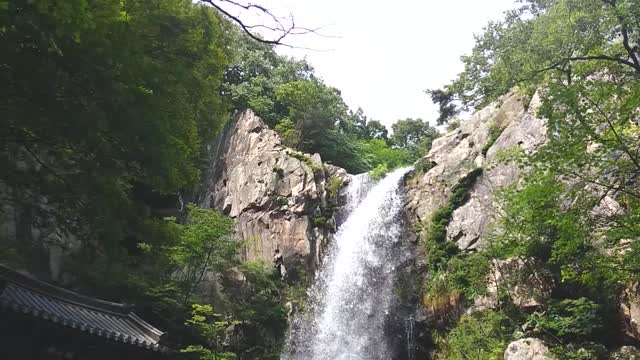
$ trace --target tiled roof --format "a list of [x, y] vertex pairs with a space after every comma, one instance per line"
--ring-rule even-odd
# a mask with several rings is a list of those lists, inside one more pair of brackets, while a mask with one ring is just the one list
[[163, 333], [146, 322], [130, 311], [126, 305], [104, 301], [82, 295], [38, 280], [29, 276], [16, 272], [5, 266], [0, 264], [0, 307], [27, 314], [68, 327], [80, 330], [91, 334], [127, 344], [131, 344], [154, 350], [160, 350], [164, 348], [158, 343]]

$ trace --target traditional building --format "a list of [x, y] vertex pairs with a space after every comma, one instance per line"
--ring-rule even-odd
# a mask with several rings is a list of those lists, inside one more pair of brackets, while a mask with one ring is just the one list
[[4, 360], [123, 360], [134, 359], [139, 360], [164, 358], [168, 351], [162, 344], [163, 333], [134, 314], [127, 305], [104, 301], [82, 295], [41, 281], [0, 265], [0, 357]]

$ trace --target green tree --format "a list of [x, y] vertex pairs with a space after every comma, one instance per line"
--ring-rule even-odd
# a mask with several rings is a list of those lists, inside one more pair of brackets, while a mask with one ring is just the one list
[[370, 140], [360, 140], [359, 142], [363, 156], [371, 166], [376, 167], [383, 164], [390, 170], [410, 163], [413, 159], [412, 154], [404, 149], [389, 146], [383, 139], [372, 139]]
[[380, 121], [376, 120], [371, 120], [366, 122], [365, 129], [365, 138], [370, 139], [378, 139], [387, 141], [389, 140], [388, 135], [388, 130]]
[[422, 120], [423, 119], [414, 119], [408, 118], [403, 120], [399, 120], [392, 125], [393, 134], [392, 132], [391, 140], [394, 146], [405, 149], [411, 153], [414, 161], [423, 156], [429, 151], [433, 140], [439, 136], [438, 130]]
[[184, 353], [197, 353], [200, 360], [233, 360], [237, 359], [237, 355], [226, 350], [224, 345], [226, 329], [238, 323], [234, 321], [223, 320], [223, 315], [215, 313], [210, 305], [192, 304], [191, 318], [186, 321], [185, 325], [195, 328], [203, 340], [207, 347], [200, 345], [191, 345], [180, 351]]
[[164, 250], [178, 273], [174, 277], [181, 285], [183, 289], [185, 302], [191, 296], [196, 288], [201, 282], [207, 270], [211, 270], [219, 272], [225, 271], [237, 263], [237, 253], [241, 243], [232, 238], [232, 232], [233, 220], [215, 210], [205, 209], [189, 204], [186, 224], [179, 224], [179, 243]]
[[[577, 80], [583, 80], [590, 74], [604, 70], [611, 71], [627, 79], [636, 78], [640, 72], [640, 56], [636, 40], [640, 36], [639, 7], [636, 1], [618, 0], [579, 0], [545, 1], [527, 0], [517, 9], [507, 12], [503, 20], [490, 23], [482, 34], [476, 36], [476, 44], [471, 54], [462, 57], [465, 68], [455, 81], [441, 90], [431, 90], [432, 99], [441, 106], [442, 121], [455, 114], [461, 109], [477, 108], [485, 105], [517, 86], [530, 93], [542, 83], [563, 81], [569, 87]], [[607, 80], [623, 80], [617, 77]], [[456, 108], [456, 101], [462, 106]]]
[[249, 108], [258, 114], [267, 124], [273, 128], [281, 121], [288, 116], [288, 109], [284, 106], [276, 103], [275, 93], [278, 86], [295, 81], [308, 81], [314, 78], [313, 69], [306, 61], [289, 58], [277, 55], [272, 46], [254, 41], [243, 34], [235, 27], [230, 27], [229, 32], [233, 40], [234, 47], [232, 56], [233, 60], [231, 64], [225, 71], [223, 87], [223, 92], [229, 100], [234, 110], [243, 110]]
[[112, 256], [103, 256], [88, 255], [86, 250], [78, 256], [74, 273], [78, 273], [80, 283], [92, 292], [112, 299], [116, 292], [122, 300], [134, 301], [141, 305], [148, 306], [150, 311], [168, 319], [181, 316], [182, 311], [191, 303], [198, 300], [197, 289], [202, 283], [205, 274], [209, 271], [221, 274], [239, 263], [238, 251], [242, 243], [232, 237], [233, 220], [216, 210], [202, 209], [189, 204], [186, 223], [177, 223], [175, 218], [145, 220], [136, 230], [149, 237], [137, 242], [132, 250], [122, 249]]
[[[527, 185], [509, 196], [507, 209], [510, 214], [502, 218], [515, 247], [527, 247], [530, 255], [549, 257], [562, 270], [562, 280], [574, 280], [592, 286], [605, 283], [613, 284], [622, 277], [630, 280], [638, 278], [625, 267], [618, 267], [625, 275], [607, 266], [597, 254], [591, 234], [597, 232], [604, 241], [598, 241], [600, 249], [616, 247], [621, 239], [638, 237], [638, 226], [631, 225], [638, 213], [637, 204], [640, 194], [637, 182], [631, 181], [640, 170], [638, 152], [640, 141], [638, 114], [640, 99], [639, 51], [632, 41], [640, 36], [640, 24], [637, 19], [640, 6], [634, 1], [561, 0], [552, 2], [525, 1], [519, 9], [507, 13], [504, 20], [490, 24], [478, 38], [472, 54], [463, 58], [466, 70], [445, 90], [460, 100], [463, 107], [482, 106], [504, 94], [517, 85], [519, 92], [531, 95], [537, 90], [541, 101], [537, 115], [547, 120], [547, 143], [531, 156], [519, 159], [526, 170]], [[605, 195], [616, 198], [622, 206], [619, 212], [593, 215], [592, 210]], [[623, 256], [612, 256], [608, 264], [624, 262]], [[628, 267], [633, 268], [633, 251], [626, 256]]]
[[487, 311], [470, 315], [463, 315], [458, 322], [453, 330], [445, 336], [436, 336], [436, 343], [439, 348], [439, 352], [445, 359], [498, 359], [503, 357], [504, 350], [509, 340], [511, 335], [518, 325], [512, 320], [500, 312]]
[[372, 167], [363, 160], [356, 140], [364, 136], [366, 117], [361, 109], [354, 113], [348, 110], [342, 99], [339, 91], [326, 85], [314, 75], [313, 68], [306, 62], [277, 55], [269, 45], [260, 44], [236, 31], [231, 32], [240, 45], [234, 54], [234, 61], [225, 74], [223, 92], [230, 100], [235, 110], [251, 108], [282, 136], [286, 145], [301, 151], [320, 154], [324, 160], [345, 168], [352, 173], [368, 171]]
[[117, 241], [130, 232], [131, 218], [137, 217], [132, 190], [134, 186], [164, 193], [193, 188], [198, 182], [202, 143], [213, 136], [226, 119], [226, 107], [219, 93], [224, 68], [227, 64], [226, 39], [220, 19], [212, 9], [194, 4], [189, 0], [148, 2], [135, 0], [123, 2], [103, 1], [36, 2], [19, 0], [7, 3], [0, 11], [3, 23], [0, 39], [3, 51], [0, 73], [3, 83], [3, 112], [0, 136], [4, 145], [0, 151], [0, 163], [5, 170], [0, 176], [0, 181], [12, 189], [9, 200], [18, 207], [40, 212], [39, 217], [49, 219], [70, 230], [85, 231], [100, 240]]
[[[237, 325], [245, 335], [237, 345], [237, 352], [253, 358], [267, 358], [278, 357], [277, 349], [282, 341], [287, 325], [287, 313], [284, 305], [283, 290], [286, 286], [282, 281], [279, 273], [275, 271], [272, 265], [264, 261], [248, 261], [241, 264], [238, 268], [243, 278], [239, 284], [224, 283], [224, 290], [229, 300], [227, 305], [237, 321]], [[226, 279], [227, 282], [233, 282], [233, 279]]]

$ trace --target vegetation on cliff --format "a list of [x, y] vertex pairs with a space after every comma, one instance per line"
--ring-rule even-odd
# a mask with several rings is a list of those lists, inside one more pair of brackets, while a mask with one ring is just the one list
[[[501, 289], [498, 308], [471, 317], [464, 316], [437, 337], [444, 358], [459, 359], [474, 357], [465, 351], [477, 351], [478, 358], [493, 358], [504, 349], [506, 342], [526, 333], [546, 340], [560, 358], [577, 359], [596, 358], [629, 341], [620, 324], [620, 297], [624, 288], [640, 280], [639, 214], [640, 132], [640, 55], [638, 40], [640, 36], [640, 6], [636, 1], [613, 0], [561, 0], [557, 1], [523, 1], [517, 9], [507, 12], [503, 20], [489, 24], [479, 37], [471, 54], [462, 58], [466, 68], [453, 83], [443, 89], [430, 92], [434, 101], [440, 103], [442, 123], [461, 110], [482, 107], [514, 88], [530, 97], [537, 91], [542, 101], [537, 115], [547, 120], [547, 142], [534, 154], [512, 153], [510, 159], [519, 163], [524, 181], [504, 189], [499, 198], [500, 216], [487, 248], [467, 257], [535, 259], [538, 269], [552, 274], [554, 287], [550, 300], [532, 312], [513, 305], [513, 298], [506, 288]], [[466, 303], [471, 305], [476, 297], [467, 284], [453, 282], [452, 289], [464, 294]], [[481, 342], [483, 335], [501, 337], [501, 341]], [[450, 266], [444, 269], [451, 279], [454, 271]], [[481, 267], [476, 275], [488, 270]]]
[[280, 134], [285, 145], [306, 153], [319, 153], [323, 160], [341, 167], [354, 174], [368, 171], [382, 165], [390, 169], [413, 162], [427, 153], [433, 139], [439, 135], [436, 129], [421, 119], [402, 119], [393, 124], [393, 132], [390, 137], [385, 126], [380, 121], [368, 119], [362, 109], [350, 110], [341, 97], [340, 91], [327, 85], [315, 75], [313, 68], [306, 61], [289, 58], [277, 55], [271, 46], [247, 40], [237, 33], [235, 59], [226, 72], [223, 91], [234, 109], [251, 108], [272, 128]]

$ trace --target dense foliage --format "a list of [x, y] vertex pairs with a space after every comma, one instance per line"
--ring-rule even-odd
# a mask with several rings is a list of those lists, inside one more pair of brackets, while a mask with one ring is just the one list
[[[640, 5], [637, 1], [614, 0], [574, 0], [540, 1], [522, 1], [518, 9], [506, 13], [503, 20], [491, 23], [479, 37], [471, 54], [462, 58], [466, 68], [453, 83], [441, 90], [431, 91], [432, 99], [441, 105], [441, 123], [462, 110], [481, 107], [514, 89], [530, 98], [535, 94], [541, 99], [537, 115], [547, 120], [547, 142], [534, 154], [506, 151], [504, 156], [517, 163], [524, 175], [523, 182], [504, 188], [500, 196], [500, 217], [487, 248], [474, 256], [493, 258], [519, 257], [536, 259], [539, 268], [523, 271], [543, 271], [552, 275], [555, 286], [550, 302], [530, 316], [516, 309], [515, 314], [505, 312], [511, 299], [503, 296], [498, 312], [511, 318], [527, 316], [531, 335], [545, 339], [560, 358], [595, 358], [596, 349], [614, 348], [624, 341], [619, 320], [619, 298], [623, 288], [640, 280], [638, 269], [640, 229], [638, 223], [640, 188], [638, 177], [640, 170], [640, 47]], [[453, 343], [460, 349], [475, 347], [478, 341], [468, 326], [470, 319], [463, 317], [442, 340], [442, 351], [448, 354]], [[473, 301], [475, 291], [469, 288], [472, 284], [453, 281], [449, 287], [464, 294], [467, 302]], [[504, 348], [505, 342], [493, 344], [497, 353]], [[491, 138], [499, 136], [500, 128], [492, 129]], [[455, 261], [472, 264], [460, 256]], [[478, 358], [493, 358], [489, 353]], [[454, 278], [449, 268], [446, 276]], [[490, 331], [498, 331], [501, 327], [497, 325]]]
[[[210, 10], [187, 1], [161, 1], [150, 3], [136, 0], [123, 3], [108, 1], [73, 1], [69, 2], [17, 1], [6, 2], [0, 11], [3, 26], [0, 35], [2, 49], [3, 114], [0, 135], [3, 145], [0, 157], [3, 170], [0, 181], [13, 190], [7, 201], [30, 205], [45, 220], [57, 215], [56, 221], [81, 229], [88, 223], [94, 237], [115, 241], [124, 235], [126, 224], [135, 213], [130, 194], [134, 186], [166, 193], [193, 188], [198, 182], [201, 142], [212, 137], [225, 120], [226, 107], [218, 91], [229, 55], [225, 48], [225, 33], [219, 17]], [[39, 206], [40, 198], [29, 197], [33, 193], [46, 197], [50, 206]]]
[[518, 325], [511, 319], [500, 312], [486, 311], [487, 312], [478, 313], [471, 315], [463, 315], [460, 319], [458, 324], [446, 337], [436, 336], [436, 344], [440, 350], [440, 355], [442, 359], [460, 360], [471, 359], [499, 359], [503, 358], [503, 350], [506, 346], [508, 340]]
[[393, 132], [391, 138], [392, 143], [396, 146], [407, 150], [410, 154], [413, 161], [425, 156], [430, 149], [433, 140], [439, 136], [438, 130], [430, 125], [428, 122], [425, 122], [421, 119], [414, 119], [408, 118], [403, 120], [399, 120], [392, 125]]
[[[243, 40], [237, 50], [236, 59], [225, 73], [224, 93], [230, 99], [234, 109], [251, 108], [282, 136], [285, 145], [307, 153], [319, 153], [323, 160], [346, 169], [351, 173], [365, 172], [382, 165], [386, 166], [389, 170], [412, 162], [426, 153], [431, 145], [431, 140], [439, 135], [435, 128], [419, 119], [398, 120], [393, 126], [393, 133], [390, 137], [386, 128], [379, 121], [368, 119], [361, 108], [353, 113], [345, 104], [338, 89], [328, 86], [316, 76], [312, 67], [305, 61], [278, 56], [270, 46]], [[236, 36], [242, 39], [241, 33]]]
[[[324, 84], [307, 62], [277, 55], [272, 45], [255, 41], [213, 8], [190, 0], [129, 1], [85, 0], [57, 1], [0, 1], [1, 78], [3, 83], [0, 135], [0, 191], [5, 209], [20, 218], [15, 235], [0, 239], [1, 259], [46, 277], [48, 273], [45, 245], [68, 237], [80, 244], [73, 257], [65, 260], [66, 285], [97, 297], [136, 304], [136, 311], [170, 333], [175, 348], [202, 358], [276, 358], [285, 328], [285, 301], [299, 302], [303, 292], [301, 284], [286, 284], [268, 263], [241, 262], [238, 253], [244, 244], [233, 238], [233, 220], [219, 212], [182, 204], [181, 194], [191, 194], [198, 188], [206, 146], [234, 113], [251, 108], [282, 136], [284, 144], [297, 150], [290, 154], [316, 167], [304, 153], [320, 153], [323, 159], [356, 174], [374, 169], [380, 178], [388, 171], [410, 163], [425, 154], [437, 132], [422, 120], [402, 120], [393, 126], [393, 134], [379, 121], [368, 119], [362, 109], [349, 110], [337, 89]], [[336, 198], [341, 182], [335, 177], [327, 183], [328, 198]], [[219, 282], [222, 286], [214, 290], [201, 288], [205, 282]], [[327, 221], [328, 213], [312, 219], [317, 225]]]

